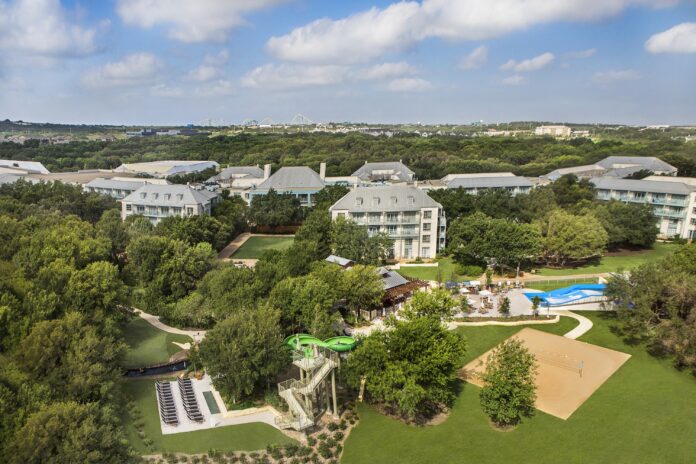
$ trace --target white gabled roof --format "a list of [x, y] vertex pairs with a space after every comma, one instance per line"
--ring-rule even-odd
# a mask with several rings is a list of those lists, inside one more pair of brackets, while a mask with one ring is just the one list
[[418, 210], [422, 208], [443, 208], [440, 204], [431, 198], [424, 192], [418, 188], [412, 186], [398, 185], [388, 186], [359, 187], [352, 190], [334, 204], [329, 210], [348, 210], [354, 212], [386, 212], [409, 211]]
[[272, 190], [280, 191], [298, 189], [313, 189], [320, 190], [325, 186], [325, 182], [321, 178], [315, 171], [308, 167], [304, 166], [294, 166], [292, 167], [282, 167], [262, 183], [258, 185], [257, 189], [262, 190]]
[[204, 190], [197, 190], [185, 185], [158, 185], [146, 184], [136, 190], [120, 201], [138, 204], [142, 204], [156, 206], [180, 206], [196, 204], [200, 204], [205, 205], [219, 195], [215, 193]]
[[42, 163], [34, 161], [26, 161], [16, 160], [0, 159], [0, 166], [12, 168], [25, 171], [28, 173], [48, 174], [51, 172], [47, 169], [46, 169]]

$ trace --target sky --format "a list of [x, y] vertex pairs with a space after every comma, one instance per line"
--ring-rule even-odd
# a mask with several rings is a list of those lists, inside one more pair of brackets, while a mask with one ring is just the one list
[[287, 123], [298, 113], [315, 122], [422, 123], [465, 124], [480, 120], [489, 123], [523, 120], [623, 124], [696, 124], [696, 0], [425, 0], [421, 1], [199, 0], [0, 0], [0, 119], [64, 123], [162, 125], [198, 124], [211, 120], [235, 125], [251, 119]]

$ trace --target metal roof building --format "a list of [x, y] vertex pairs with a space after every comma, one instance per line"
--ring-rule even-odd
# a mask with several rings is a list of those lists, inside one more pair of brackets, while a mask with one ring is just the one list
[[409, 182], [414, 180], [415, 173], [400, 161], [396, 162], [367, 162], [351, 175], [359, 178], [364, 181], [381, 182]]

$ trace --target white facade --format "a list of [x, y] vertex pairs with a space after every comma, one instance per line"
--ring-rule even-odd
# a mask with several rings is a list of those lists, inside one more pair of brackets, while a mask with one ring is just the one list
[[144, 185], [148, 184], [165, 185], [169, 183], [164, 179], [121, 178], [117, 177], [112, 179], [102, 178], [97, 178], [83, 185], [83, 191], [90, 193], [96, 193], [109, 196], [119, 200], [129, 195]]
[[155, 225], [160, 222], [163, 218], [175, 216], [180, 217], [187, 217], [197, 215], [211, 214], [212, 207], [220, 197], [216, 194], [204, 190], [200, 191], [185, 185], [153, 185], [149, 184], [141, 187], [121, 200], [122, 208], [121, 215], [122, 219], [132, 215], [141, 215], [148, 218]]
[[443, 207], [416, 187], [408, 186], [383, 186], [379, 187], [357, 187], [333, 205], [330, 209], [333, 221], [341, 216], [367, 228], [369, 234], [385, 233], [395, 242], [390, 257], [400, 260], [412, 259], [419, 257], [432, 260], [445, 245], [446, 221]]
[[211, 168], [218, 169], [220, 165], [214, 161], [169, 160], [158, 161], [137, 163], [130, 163], [122, 164], [113, 171], [117, 172], [139, 174], [145, 174], [161, 178], [176, 175], [182, 175], [204, 171]]
[[571, 128], [567, 126], [561, 125], [550, 125], [548, 126], [539, 126], [535, 128], [534, 134], [540, 136], [547, 136], [545, 135], [556, 137], [570, 137], [572, 132]]
[[653, 212], [657, 218], [657, 224], [660, 238], [678, 238], [692, 239], [696, 238], [696, 179], [672, 177], [652, 176], [642, 180], [598, 178], [592, 180], [597, 190], [597, 198], [601, 200], [615, 200], [632, 203], [647, 204], [653, 206]]

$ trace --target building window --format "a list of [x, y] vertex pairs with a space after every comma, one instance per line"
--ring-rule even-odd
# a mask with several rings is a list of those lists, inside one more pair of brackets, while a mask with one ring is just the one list
[[431, 223], [424, 223], [423, 226], [423, 231], [430, 231], [431, 229]]
[[345, 218], [346, 216], [346, 214], [344, 213], [338, 213], [337, 216], [339, 218]]
[[145, 207], [141, 205], [139, 205], [136, 207], [137, 213], [141, 214], [145, 212]]
[[395, 236], [397, 233], [397, 226], [393, 225], [388, 225], [387, 228], [387, 233], [391, 236]]
[[363, 202], [363, 198], [361, 197], [357, 197], [355, 203], [356, 206], [362, 206]]
[[131, 210], [132, 212], [132, 205], [130, 204], [126, 204], [126, 211], [130, 212]]
[[398, 213], [387, 213], [386, 217], [387, 221], [387, 222], [391, 222], [393, 223], [398, 221]]
[[191, 207], [186, 207], [186, 214], [189, 215], [193, 215], [194, 213], [194, 209]]
[[432, 211], [428, 210], [423, 212], [423, 219], [431, 219], [432, 217]]
[[378, 197], [373, 197], [372, 200], [372, 206], [374, 207], [379, 206], [380, 202], [380, 198]]
[[430, 257], [430, 247], [422, 247], [421, 250], [421, 257]]
[[422, 241], [423, 243], [427, 243], [430, 242], [431, 238], [430, 235], [423, 235], [422, 237]]

